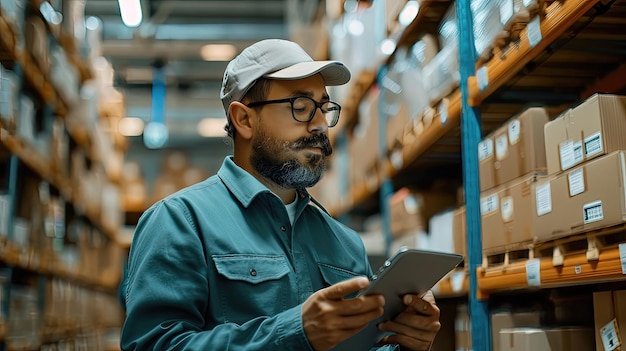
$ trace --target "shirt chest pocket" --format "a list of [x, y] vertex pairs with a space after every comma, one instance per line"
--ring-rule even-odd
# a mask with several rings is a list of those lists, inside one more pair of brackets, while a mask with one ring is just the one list
[[211, 287], [211, 292], [216, 292], [220, 299], [220, 306], [225, 319], [232, 322], [244, 322], [258, 316], [271, 316], [288, 308], [289, 296], [291, 291], [289, 278], [290, 266], [285, 256], [275, 255], [237, 254], [235, 255], [216, 255], [212, 256], [218, 274], [217, 287]]
[[322, 263], [318, 263], [318, 266], [325, 284], [325, 286], [330, 286], [339, 282], [353, 278], [359, 276], [363, 276], [363, 274], [358, 274], [354, 272], [341, 268], [331, 265]]

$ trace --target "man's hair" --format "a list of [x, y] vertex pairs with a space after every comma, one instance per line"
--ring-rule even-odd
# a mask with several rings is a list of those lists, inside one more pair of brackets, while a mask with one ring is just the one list
[[[259, 78], [255, 82], [244, 96], [241, 101], [246, 104], [259, 101], [265, 100], [269, 93], [271, 82], [271, 80], [266, 78]], [[232, 123], [231, 118], [228, 118], [227, 124], [224, 128], [226, 132], [228, 137], [234, 139], [235, 131], [236, 131]], [[255, 106], [254, 109], [258, 109], [263, 106]]]

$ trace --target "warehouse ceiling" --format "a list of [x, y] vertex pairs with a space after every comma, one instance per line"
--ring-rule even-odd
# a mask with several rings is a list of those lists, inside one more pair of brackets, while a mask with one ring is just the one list
[[[204, 60], [200, 51], [206, 44], [233, 44], [235, 54], [252, 43], [265, 38], [290, 38], [289, 28], [294, 22], [309, 23], [321, 8], [322, 1], [300, 0], [141, 0], [143, 19], [137, 28], [129, 28], [122, 22], [118, 0], [85, 0], [85, 17], [94, 16], [101, 20], [101, 54], [109, 60], [115, 71], [115, 85], [126, 97], [127, 116], [141, 118], [148, 122], [151, 116], [151, 91], [155, 67], [162, 67], [166, 82], [165, 117], [170, 134], [168, 147], [193, 148], [211, 141], [198, 135], [197, 125], [203, 118], [224, 116], [219, 99], [219, 89], [228, 58]], [[141, 138], [137, 137], [130, 142], [141, 144]]]

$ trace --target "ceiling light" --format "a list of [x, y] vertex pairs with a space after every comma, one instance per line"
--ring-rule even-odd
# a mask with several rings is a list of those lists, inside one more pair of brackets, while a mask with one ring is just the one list
[[86, 19], [85, 23], [85, 27], [90, 30], [92, 30], [94, 31], [99, 29], [102, 28], [102, 23], [100, 19], [96, 17], [92, 16], [90, 16]]
[[234, 45], [226, 44], [210, 44], [204, 45], [201, 49], [201, 57], [206, 61], [230, 61], [236, 54], [236, 49]]
[[203, 137], [222, 137], [226, 136], [226, 132], [225, 132], [224, 128], [227, 122], [225, 118], [204, 118], [199, 122], [197, 127], [199, 135]]
[[364, 30], [364, 24], [360, 20], [354, 19], [349, 22], [348, 27], [348, 31], [354, 36], [359, 36], [363, 34]]
[[400, 24], [404, 26], [408, 26], [416, 17], [419, 11], [419, 3], [416, 1], [408, 1], [400, 13], [398, 19]]
[[138, 136], [142, 134], [144, 129], [144, 122], [141, 118], [133, 117], [126, 117], [119, 120], [117, 127], [118, 133], [124, 136], [130, 137], [134, 136]]
[[120, 11], [121, 17], [124, 24], [129, 27], [138, 27], [142, 20], [142, 11], [141, 7], [140, 0], [118, 0]]
[[146, 125], [144, 130], [143, 137], [143, 141], [145, 146], [150, 149], [157, 149], [161, 148], [165, 146], [169, 138], [169, 133], [167, 128], [164, 123], [158, 122], [151, 122]]
[[391, 55], [394, 51], [396, 47], [396, 43], [391, 39], [386, 39], [382, 41], [381, 46], [381, 50], [383, 54], [387, 55]]

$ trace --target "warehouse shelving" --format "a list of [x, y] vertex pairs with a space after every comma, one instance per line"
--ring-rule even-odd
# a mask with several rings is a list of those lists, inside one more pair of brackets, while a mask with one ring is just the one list
[[[3, 121], [0, 125], [0, 146], [2, 150], [5, 174], [3, 220], [7, 232], [0, 233], [0, 266], [2, 270], [2, 314], [0, 322], [0, 350], [22, 348], [15, 338], [16, 333], [25, 332], [11, 322], [22, 316], [12, 301], [20, 295], [32, 297], [36, 301], [38, 315], [37, 346], [23, 345], [24, 349], [72, 342], [85, 343], [87, 338], [96, 338], [94, 333], [120, 326], [121, 307], [117, 303], [117, 291], [123, 263], [123, 253], [129, 246], [128, 238], [121, 234], [117, 225], [100, 212], [100, 201], [80, 196], [84, 189], [75, 178], [92, 174], [92, 167], [104, 166], [105, 159], [94, 142], [95, 132], [77, 121], [71, 113], [72, 106], [50, 77], [50, 73], [38, 65], [32, 54], [17, 45], [18, 39], [17, 27], [7, 13], [0, 11], [0, 63], [17, 78], [18, 92], [32, 97], [36, 110], [46, 122], [56, 121], [62, 128], [57, 136], [64, 139], [68, 153], [76, 151], [76, 157], [84, 161], [85, 168], [75, 175], [58, 162], [56, 155], [49, 157], [28, 138], [15, 134], [19, 116], [3, 115]], [[76, 53], [74, 40], [58, 26], [46, 21], [46, 37], [52, 46], [61, 48], [66, 54], [68, 62], [79, 74], [79, 81], [83, 83], [93, 77], [87, 65]], [[101, 316], [100, 320], [86, 322], [82, 304], [105, 300], [107, 304], [94, 303], [88, 309]], [[98, 173], [98, 184], [115, 184], [110, 173]], [[36, 15], [38, 6], [45, 0], [28, 1], [29, 15]], [[19, 218], [25, 223], [19, 238], [15, 227], [18, 216], [24, 216], [27, 211], [29, 217]], [[19, 194], [21, 187], [27, 187], [36, 196]], [[57, 237], [57, 228], [63, 228], [63, 237]], [[60, 155], [71, 164], [69, 154]], [[57, 311], [57, 306], [67, 307], [67, 311]], [[110, 310], [95, 312], [107, 305]], [[46, 133], [51, 131], [52, 126], [46, 125]], [[7, 332], [7, 327], [12, 328], [13, 335]], [[75, 305], [71, 307], [64, 305], [71, 302]]]
[[[532, 102], [543, 105], [553, 117], [596, 92], [626, 93], [626, 71], [623, 30], [626, 7], [624, 1], [563, 0], [559, 1], [547, 1], [545, 11], [521, 30], [519, 39], [502, 48], [496, 49], [494, 57], [485, 63], [464, 67], [471, 72], [461, 84], [467, 87], [465, 91], [460, 88], [426, 111], [421, 119], [424, 123], [417, 128], [411, 120], [405, 127], [400, 149], [389, 150], [376, 167], [376, 173], [360, 184], [352, 184], [345, 197], [329, 210], [337, 216], [358, 212], [364, 207], [370, 208], [388, 178], [393, 182], [426, 168], [424, 158], [433, 159], [461, 153], [461, 122], [476, 113], [482, 135], [486, 135]], [[555, 266], [552, 257], [538, 257], [510, 263], [503, 267], [485, 267], [481, 265], [482, 251], [470, 245], [474, 263], [461, 279], [458, 271], [454, 288], [450, 276], [440, 282], [435, 290], [438, 297], [450, 297], [476, 294], [476, 298], [484, 301], [493, 293], [508, 291], [621, 281], [625, 281], [626, 243], [620, 247], [616, 246], [600, 249], [598, 258], [590, 260], [585, 252], [566, 253], [563, 257], [563, 265]], [[465, 182], [467, 206], [472, 207], [468, 230], [480, 246], [480, 214], [478, 198], [478, 163], [466, 169], [466, 173], [474, 173]], [[473, 340], [482, 340], [473, 345], [475, 349], [488, 350], [485, 332], [489, 333], [486, 316], [473, 317], [473, 321], [479, 328], [473, 328]], [[409, 44], [416, 41], [420, 33], [416, 31], [423, 18], [417, 17], [401, 36]], [[529, 285], [526, 266], [529, 262], [538, 269], [541, 279], [540, 286]], [[451, 151], [438, 145], [456, 139], [456, 147]], [[356, 85], [357, 92], [348, 95], [364, 97], [364, 85]], [[457, 8], [461, 7], [469, 12], [469, 1], [458, 1]], [[354, 112], [360, 100], [350, 99], [348, 104]], [[353, 115], [342, 128], [355, 124]], [[470, 145], [467, 152], [475, 154], [476, 145]], [[467, 196], [473, 192], [473, 199]]]
[[[538, 27], [527, 27], [522, 30], [519, 43], [500, 55], [497, 55], [485, 65], [479, 68], [476, 76], [469, 79], [469, 102], [471, 106], [478, 106], [498, 88], [508, 82], [515, 74], [519, 72], [534, 58], [547, 49], [549, 45], [553, 42], [595, 5], [599, 1], [579, 0], [569, 0], [561, 2], [557, 0], [547, 7], [545, 16]], [[538, 42], [534, 43], [534, 39], [528, 39], [533, 37], [538, 38]]]
[[[40, 95], [46, 104], [53, 106], [56, 114], [62, 118], [66, 118], [68, 111], [68, 105], [57, 92], [52, 84], [41, 70], [34, 62], [28, 53], [22, 50], [18, 50], [15, 45], [16, 36], [9, 21], [0, 13], [0, 48], [9, 61], [13, 61], [21, 66], [24, 76], [28, 82]], [[17, 155], [26, 164], [41, 175], [45, 179], [56, 187], [66, 199], [73, 201], [72, 192], [72, 184], [68, 181], [69, 175], [60, 173], [54, 169], [53, 164], [41, 156], [31, 147], [19, 138], [9, 134], [6, 128], [2, 127], [0, 131], [0, 141], [13, 153]], [[91, 143], [90, 132], [80, 125], [73, 124], [70, 126], [66, 126], [68, 133], [81, 149], [85, 150], [90, 160], [96, 162], [102, 160], [103, 155], [99, 155]], [[97, 213], [88, 212], [84, 215], [114, 242], [117, 242], [116, 232], [117, 228], [102, 222]], [[90, 77], [86, 65], [81, 61], [79, 70], [84, 77]], [[71, 62], [80, 61], [74, 53], [68, 57], [74, 57]], [[69, 39], [66, 34], [62, 34], [65, 39], [61, 41], [68, 43]]]
[[[77, 201], [72, 194], [73, 185], [68, 181], [69, 176], [61, 173], [53, 168], [53, 164], [40, 155], [37, 150], [27, 144], [18, 137], [10, 135], [6, 129], [0, 127], [0, 141], [5, 147], [44, 179], [58, 189], [64, 198], [76, 203]], [[117, 229], [105, 223], [98, 217], [98, 213], [88, 211], [84, 214], [91, 222], [91, 223], [97, 227], [113, 242], [118, 242]]]

